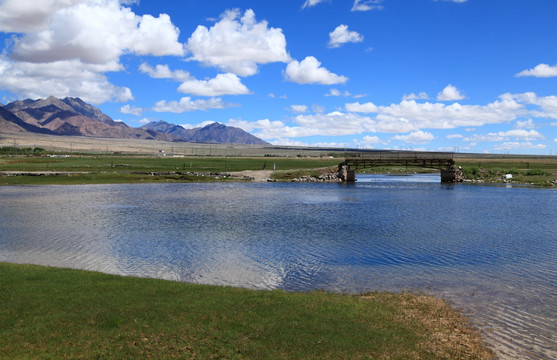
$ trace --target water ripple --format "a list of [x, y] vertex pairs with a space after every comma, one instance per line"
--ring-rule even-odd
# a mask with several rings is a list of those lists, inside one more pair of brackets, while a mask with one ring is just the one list
[[370, 176], [353, 185], [321, 184], [158, 184], [27, 187], [0, 187], [0, 261], [32, 263], [102, 271], [109, 273], [159, 278], [189, 282], [296, 291], [319, 289], [349, 293], [377, 290], [400, 291], [424, 291], [444, 297], [466, 312], [485, 333], [487, 341], [505, 358], [557, 358], [557, 303], [557, 270], [554, 265], [557, 254], [557, 191], [543, 189], [455, 186], [439, 185], [437, 177], [426, 175], [415, 177]]

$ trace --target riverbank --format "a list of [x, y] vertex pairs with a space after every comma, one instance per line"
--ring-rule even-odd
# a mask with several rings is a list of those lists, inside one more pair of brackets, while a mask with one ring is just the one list
[[[257, 181], [337, 182], [341, 180], [335, 174], [342, 159], [327, 157], [307, 158], [263, 157], [166, 157], [130, 155], [114, 155], [104, 156], [92, 155], [40, 156], [24, 155], [16, 156], [6, 155], [0, 157], [0, 185], [93, 184], [159, 182], [204, 182], [227, 181]], [[463, 168], [458, 171], [463, 173], [465, 183], [479, 183], [523, 184], [547, 187], [557, 187], [557, 157], [531, 158], [471, 158], [458, 157], [456, 165]], [[383, 166], [367, 169], [361, 169], [361, 173], [402, 174], [407, 173], [438, 172], [439, 170], [407, 166]]]
[[468, 320], [441, 300], [421, 295], [378, 293], [356, 296], [320, 292], [302, 293], [288, 293], [280, 291], [257, 291], [235, 288], [198, 285], [159, 280], [124, 277], [84, 271], [0, 263], [0, 338], [1, 358], [83, 358], [88, 359], [104, 357], [115, 359], [132, 358], [237, 358], [356, 359], [360, 358], [435, 359], [490, 359], [494, 354], [483, 345], [480, 334], [469, 327]]

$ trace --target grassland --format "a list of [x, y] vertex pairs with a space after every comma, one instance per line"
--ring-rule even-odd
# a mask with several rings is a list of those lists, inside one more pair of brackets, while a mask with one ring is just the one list
[[[41, 176], [12, 176], [0, 175], [0, 185], [21, 184], [65, 184], [151, 182], [228, 181], [232, 179], [217, 174], [261, 170], [277, 170], [271, 175], [276, 181], [287, 181], [295, 177], [316, 176], [320, 173], [333, 171], [345, 157], [366, 156], [366, 150], [328, 149], [321, 148], [189, 143], [176, 143], [146, 140], [120, 139], [109, 139], [31, 134], [0, 134], [0, 172], [30, 172], [41, 173]], [[542, 186], [557, 186], [557, 156], [535, 156], [468, 154], [458, 153], [454, 155], [457, 166], [461, 166], [467, 181], [475, 183], [512, 183]], [[369, 173], [409, 173], [439, 171], [417, 167], [389, 166], [364, 170]], [[506, 179], [506, 174], [513, 174], [513, 179]], [[65, 157], [47, 157], [52, 154]]]
[[0, 172], [7, 174], [13, 172], [20, 176], [11, 176], [5, 175], [0, 177], [0, 184], [6, 185], [29, 184], [77, 184], [100, 183], [149, 182], [225, 181], [230, 181], [232, 178], [221, 175], [246, 170], [274, 170], [281, 171], [311, 168], [324, 168], [338, 165], [341, 160], [316, 158], [218, 157], [174, 157], [115, 155], [106, 156], [94, 155], [74, 155], [67, 157], [27, 156], [0, 156]]
[[0, 359], [99, 359], [159, 359], [172, 358], [205, 359], [214, 358], [233, 359], [489, 359], [493, 355], [482, 343], [479, 335], [469, 327], [465, 318], [441, 300], [419, 295], [379, 293], [355, 296], [319, 292], [303, 293], [288, 293], [280, 291], [257, 291], [235, 288], [187, 284], [160, 280], [123, 277], [84, 271], [0, 263]]

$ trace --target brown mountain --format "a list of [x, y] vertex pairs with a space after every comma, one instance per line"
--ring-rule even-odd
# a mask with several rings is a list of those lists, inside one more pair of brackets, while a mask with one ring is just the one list
[[203, 127], [191, 129], [186, 129], [180, 126], [162, 121], [147, 124], [142, 127], [143, 129], [154, 130], [158, 132], [167, 133], [184, 141], [190, 142], [211, 143], [242, 144], [271, 145], [271, 144], [246, 132], [241, 129], [224, 125], [216, 122]]
[[60, 135], [118, 138], [153, 139], [167, 141], [183, 141], [213, 143], [264, 144], [268, 143], [240, 129], [215, 123], [202, 128], [188, 129], [161, 121], [138, 128], [131, 127], [121, 122], [116, 122], [97, 108], [86, 103], [78, 98], [71, 98], [59, 99], [52, 96], [46, 99], [33, 100], [29, 99], [15, 101], [4, 106], [0, 105], [0, 132], [10, 133], [29, 132]]
[[38, 132], [48, 134], [116, 138], [153, 139], [169, 141], [176, 140], [173, 136], [153, 131], [147, 131], [143, 129], [130, 127], [123, 123], [114, 121], [97, 108], [90, 105], [77, 98], [71, 98], [59, 99], [52, 96], [46, 99], [30, 100], [19, 100], [6, 105], [1, 115], [3, 119], [0, 123], [0, 131], [7, 132]]

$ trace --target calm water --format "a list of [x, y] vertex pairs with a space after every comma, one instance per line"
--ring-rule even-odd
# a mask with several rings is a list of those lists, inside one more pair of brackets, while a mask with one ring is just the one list
[[353, 185], [284, 183], [148, 184], [64, 186], [0, 187], [0, 261], [70, 267], [118, 274], [160, 278], [199, 283], [294, 291], [321, 289], [329, 291], [354, 293], [375, 290], [401, 291], [418, 290], [446, 298], [470, 315], [503, 358], [557, 358], [557, 190], [550, 189], [440, 184], [438, 175], [398, 176], [363, 176]]

